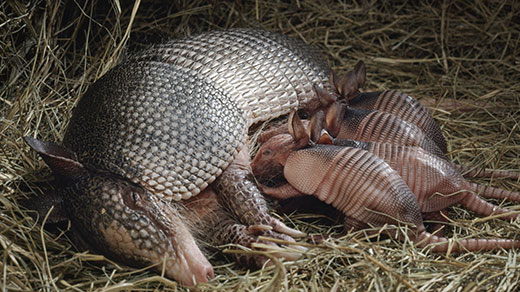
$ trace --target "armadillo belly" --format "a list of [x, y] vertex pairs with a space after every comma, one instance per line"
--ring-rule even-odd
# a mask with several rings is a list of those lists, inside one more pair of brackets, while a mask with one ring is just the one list
[[154, 193], [177, 200], [190, 198], [205, 188], [224, 171], [247, 140], [246, 132], [249, 126], [256, 122], [279, 116], [297, 108], [303, 108], [314, 96], [313, 85], [326, 86], [329, 68], [313, 49], [301, 42], [276, 34], [259, 30], [237, 29], [207, 33], [154, 46], [145, 51], [130, 57], [93, 84], [79, 102], [74, 111], [64, 138], [64, 145], [76, 153], [80, 161], [90, 167], [106, 170], [122, 176], [142, 185]]

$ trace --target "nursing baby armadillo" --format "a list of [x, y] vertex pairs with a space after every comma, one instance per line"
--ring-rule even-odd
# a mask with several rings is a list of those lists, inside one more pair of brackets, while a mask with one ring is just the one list
[[[324, 120], [323, 113], [315, 115], [309, 123], [310, 136], [296, 114], [292, 113], [289, 119], [288, 129], [290, 134], [280, 134], [269, 139], [260, 149], [252, 164], [253, 173], [258, 176], [282, 170], [288, 184], [276, 187], [263, 187], [263, 192], [279, 199], [284, 199], [306, 194], [312, 195], [342, 211], [347, 217], [345, 225], [350, 228], [361, 229], [369, 225], [374, 226], [399, 223], [414, 224], [410, 238], [421, 247], [434, 242], [433, 250], [444, 252], [450, 248], [448, 239], [441, 236], [435, 236], [427, 232], [422, 221], [423, 217], [422, 213], [437, 213], [459, 202], [468, 209], [486, 215], [507, 213], [504, 218], [513, 219], [520, 217], [511, 210], [496, 206], [481, 199], [474, 192], [478, 192], [487, 197], [520, 201], [520, 193], [503, 190], [467, 182], [451, 163], [418, 147], [350, 140], [336, 140], [333, 145], [309, 145], [310, 139], [321, 131]], [[515, 248], [520, 246], [520, 241], [505, 239], [463, 239], [451, 251], [476, 250], [490, 250], [498, 248]]]
[[[302, 42], [278, 34], [252, 29], [234, 29], [206, 33], [153, 46], [141, 53], [131, 56], [92, 85], [75, 108], [63, 141], [64, 147], [30, 138], [25, 139], [29, 145], [39, 152], [54, 171], [58, 182], [69, 181], [62, 192], [66, 214], [74, 222], [84, 222], [80, 228], [84, 241], [93, 248], [131, 264], [157, 264], [160, 271], [164, 257], [169, 257], [164, 274], [187, 284], [206, 281], [213, 273], [211, 266], [198, 248], [197, 240], [220, 244], [224, 233], [232, 244], [250, 242], [263, 232], [286, 239], [300, 234], [270, 216], [263, 197], [250, 177], [249, 156], [247, 152], [247, 130], [252, 124], [285, 114], [294, 109], [312, 108], [315, 95], [313, 85], [330, 88], [327, 82], [330, 70], [325, 61], [311, 48]], [[209, 187], [217, 191], [217, 201], [223, 208], [212, 208], [189, 212], [202, 191], [207, 198]], [[220, 214], [213, 209], [218, 209], [227, 217], [216, 225], [207, 223], [208, 214]], [[227, 232], [197, 235], [196, 228], [204, 225]], [[229, 235], [229, 231], [241, 232], [238, 236]]]

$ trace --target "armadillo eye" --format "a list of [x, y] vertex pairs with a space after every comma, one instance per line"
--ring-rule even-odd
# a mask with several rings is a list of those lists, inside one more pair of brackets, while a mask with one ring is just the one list
[[269, 149], [267, 149], [263, 151], [262, 154], [263, 155], [271, 155], [272, 151]]
[[122, 193], [122, 197], [125, 205], [130, 208], [133, 209], [137, 208], [140, 204], [141, 198], [138, 192], [137, 192], [133, 190], [127, 190]]
[[131, 198], [134, 204], [135, 205], [139, 199], [139, 197], [137, 193], [135, 192], [131, 192]]

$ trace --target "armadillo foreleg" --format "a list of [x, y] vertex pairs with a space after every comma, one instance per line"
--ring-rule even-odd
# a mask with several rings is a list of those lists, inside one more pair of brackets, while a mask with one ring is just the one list
[[[193, 226], [192, 231], [200, 240], [200, 244], [215, 246], [219, 246], [231, 244], [235, 244], [254, 249], [254, 243], [260, 243], [266, 246], [270, 246], [274, 249], [280, 249], [277, 244], [263, 240], [258, 239], [258, 236], [266, 236], [288, 241], [295, 242], [290, 236], [274, 232], [267, 230], [265, 225], [254, 225], [246, 226], [238, 222], [229, 216], [228, 212], [219, 204], [217, 196], [210, 187], [195, 197], [183, 202], [185, 207], [182, 212], [188, 212]], [[234, 253], [233, 256], [237, 263], [240, 265], [252, 268], [258, 268], [265, 264], [269, 258], [259, 254], [251, 253]], [[272, 256], [293, 260], [300, 256], [299, 252], [292, 252], [276, 251]]]
[[231, 164], [221, 175], [215, 182], [215, 188], [222, 205], [226, 207], [230, 213], [235, 215], [238, 221], [246, 225], [267, 225], [272, 227], [274, 231], [296, 237], [305, 235], [304, 233], [288, 227], [283, 223], [277, 219], [273, 218], [269, 213], [266, 201], [254, 181], [251, 173], [250, 162], [247, 147], [243, 147], [235, 159]]
[[[260, 225], [252, 225], [248, 226], [230, 221], [227, 221], [222, 223], [219, 227], [215, 228], [215, 232], [213, 237], [215, 245], [236, 244], [247, 247], [253, 247], [255, 243], [260, 243], [274, 248], [278, 248], [278, 245], [272, 242], [257, 239], [259, 235], [261, 235], [293, 242], [295, 241], [287, 235], [278, 233], [271, 231], [262, 229]], [[267, 262], [269, 258], [259, 254], [247, 253], [234, 253], [233, 255], [236, 262], [241, 265], [254, 268], [260, 268]], [[295, 260], [299, 258], [301, 254], [298, 252], [288, 252], [278, 251], [272, 254], [280, 258], [284, 258], [288, 260]]]

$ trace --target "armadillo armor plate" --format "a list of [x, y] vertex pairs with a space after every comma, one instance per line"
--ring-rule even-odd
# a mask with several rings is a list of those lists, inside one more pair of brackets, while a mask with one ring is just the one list
[[247, 139], [247, 129], [251, 124], [288, 113], [292, 109], [304, 107], [315, 94], [312, 87], [315, 83], [323, 87], [330, 71], [327, 65], [312, 48], [303, 43], [281, 35], [259, 30], [236, 29], [208, 33], [156, 45], [141, 53], [130, 57], [93, 84], [79, 102], [74, 111], [64, 138], [64, 145], [77, 153], [78, 159], [86, 165], [115, 173], [142, 185], [154, 193], [178, 200], [189, 198], [197, 194], [215, 180], [230, 163]]

